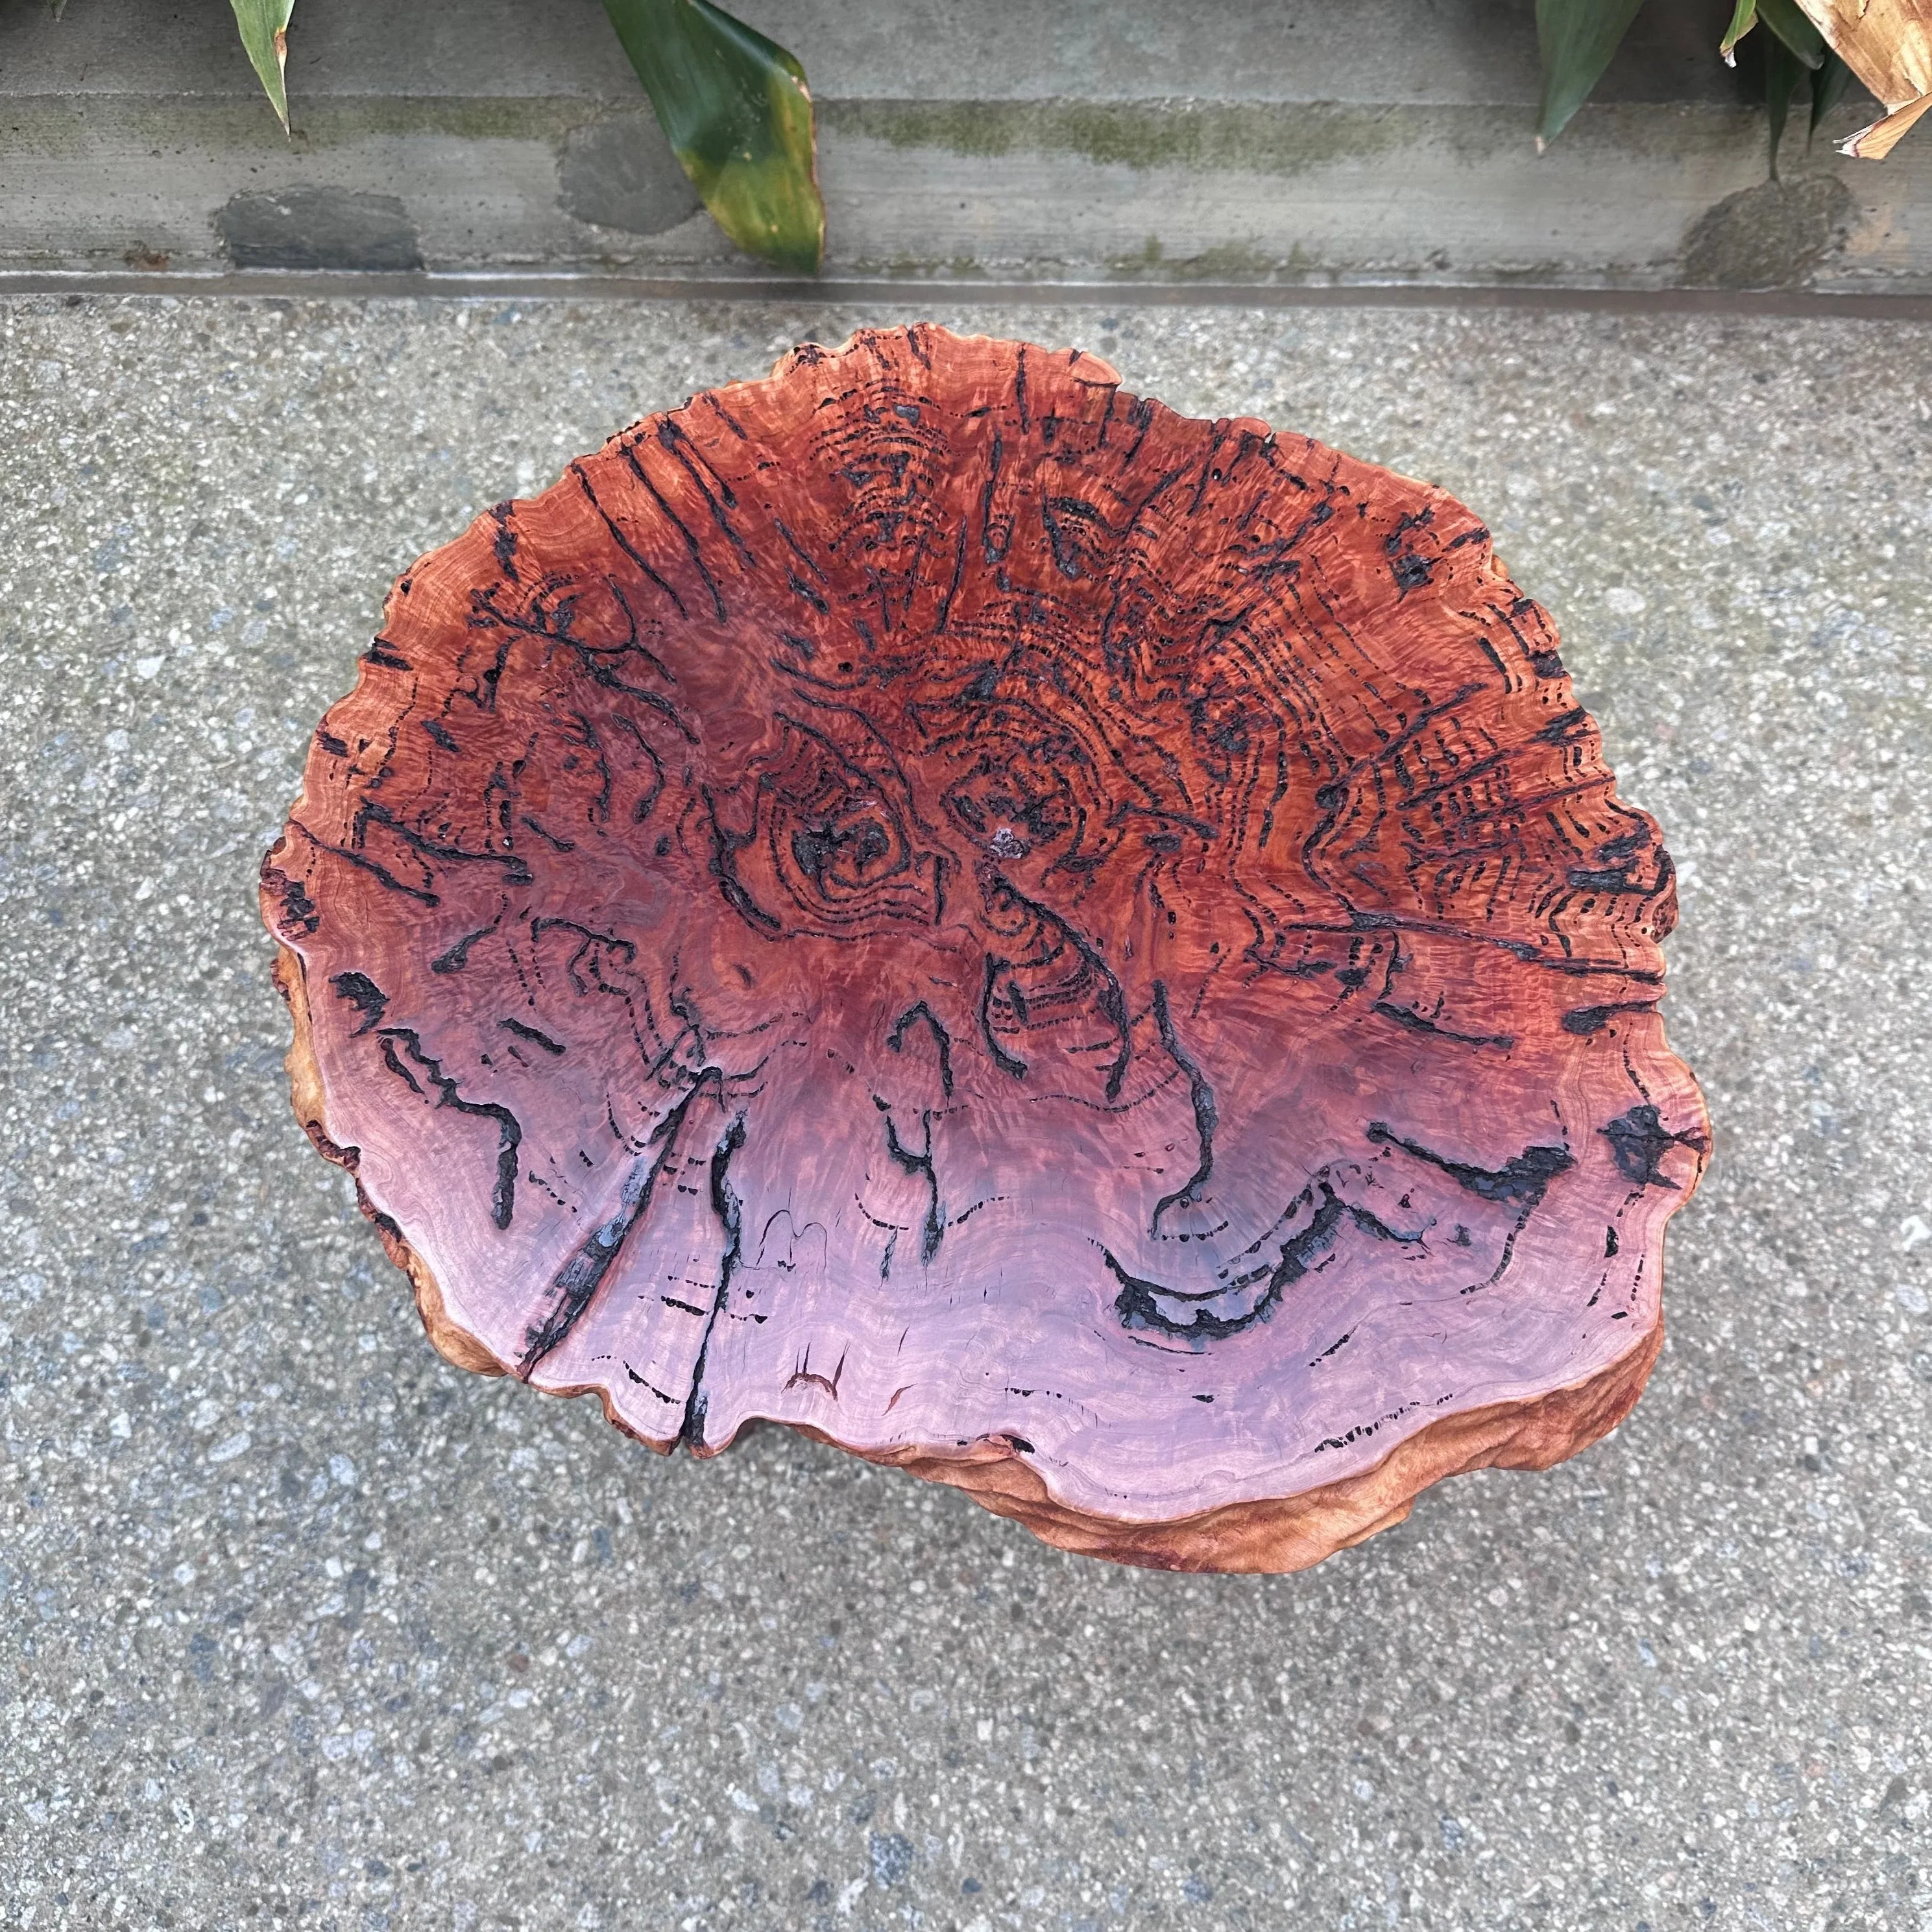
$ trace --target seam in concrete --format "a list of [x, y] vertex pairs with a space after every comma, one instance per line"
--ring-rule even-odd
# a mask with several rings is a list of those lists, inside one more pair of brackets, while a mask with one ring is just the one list
[[812, 281], [742, 276], [658, 278], [590, 273], [406, 273], [264, 270], [198, 273], [0, 271], [0, 298], [32, 296], [566, 300], [891, 304], [1132, 308], [1509, 309], [1932, 322], [1932, 295], [1771, 290], [1584, 288], [1551, 285], [1342, 283], [1314, 286], [1183, 282], [1016, 282], [842, 278]]

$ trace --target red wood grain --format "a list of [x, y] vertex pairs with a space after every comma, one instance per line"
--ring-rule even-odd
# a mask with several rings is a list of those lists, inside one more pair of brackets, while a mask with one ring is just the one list
[[262, 890], [296, 1024], [296, 1107], [322, 1150], [349, 1165], [446, 1353], [558, 1391], [596, 1390], [614, 1420], [650, 1444], [713, 1453], [764, 1418], [961, 1486], [1066, 1547], [1173, 1568], [1295, 1568], [1401, 1516], [1420, 1488], [1458, 1468], [1554, 1462], [1610, 1428], [1634, 1400], [1660, 1345], [1662, 1232], [1706, 1160], [1705, 1112], [1657, 1016], [1672, 872], [1652, 820], [1620, 800], [1544, 614], [1506, 578], [1477, 519], [1444, 494], [1252, 421], [1194, 422], [1132, 396], [1092, 357], [916, 328], [794, 351], [767, 381], [722, 388], [625, 431], [538, 499], [501, 506], [398, 584], [355, 692], [327, 715]]

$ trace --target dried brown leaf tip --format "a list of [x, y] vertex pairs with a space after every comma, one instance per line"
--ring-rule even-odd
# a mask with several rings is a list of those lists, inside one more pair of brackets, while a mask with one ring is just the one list
[[1130, 394], [1092, 357], [914, 327], [794, 351], [768, 380], [718, 390], [625, 431], [536, 500], [502, 504], [399, 582], [356, 687], [318, 730], [302, 797], [264, 870], [264, 914], [289, 956], [298, 1107], [323, 1150], [348, 1162], [445, 1352], [561, 1392], [591, 1390], [640, 1438], [709, 1454], [764, 1418], [952, 1484], [1064, 1546], [1168, 1568], [1293, 1569], [1402, 1516], [1418, 1490], [1457, 1468], [1552, 1462], [1612, 1427], [1635, 1399], [1660, 1346], [1662, 1230], [1705, 1166], [1705, 1111], [1657, 1016], [1673, 878], [1653, 820], [1621, 800], [1543, 613], [1505, 577], [1477, 519], [1443, 494], [1252, 421], [1195, 422]]
[[1886, 110], [1882, 117], [1841, 143], [1844, 152], [1863, 158], [1882, 158], [1932, 104], [1932, 0], [1798, 0], [1798, 3], [1832, 48]]

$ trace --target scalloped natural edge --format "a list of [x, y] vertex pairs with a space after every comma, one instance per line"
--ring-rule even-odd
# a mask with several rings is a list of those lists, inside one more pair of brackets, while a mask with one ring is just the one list
[[[1664, 1334], [1660, 1318], [1630, 1352], [1589, 1380], [1519, 1404], [1502, 1403], [1448, 1417], [1402, 1442], [1378, 1464], [1360, 1474], [1288, 1497], [1230, 1504], [1167, 1521], [1137, 1522], [1085, 1514], [1054, 1502], [1039, 1474], [1004, 1440], [986, 1440], [964, 1454], [934, 1446], [860, 1455], [866, 1460], [960, 1490], [988, 1510], [1020, 1523], [1042, 1542], [1072, 1552], [1142, 1567], [1178, 1571], [1282, 1574], [1304, 1570], [1406, 1520], [1421, 1492], [1446, 1478], [1486, 1468], [1546, 1469], [1587, 1448], [1614, 1430], [1636, 1404], [1660, 1352]], [[425, 1334], [439, 1353], [458, 1369], [493, 1377], [515, 1372], [449, 1316], [434, 1275], [357, 1184], [358, 1206], [377, 1228], [388, 1258], [409, 1276]], [[320, 1074], [309, 1044], [308, 1005], [298, 955], [278, 946], [273, 977], [292, 1014], [295, 1036], [286, 1059], [296, 1116], [317, 1150], [354, 1177], [357, 1150], [337, 1146], [324, 1130]], [[550, 1392], [597, 1395], [610, 1424], [662, 1455], [676, 1445], [640, 1435], [616, 1410], [602, 1387]], [[845, 1447], [824, 1430], [794, 1423], [796, 1432], [835, 1448]], [[694, 1451], [706, 1458], [724, 1453], [727, 1442]]]
[[1540, 612], [1508, 583], [1474, 519], [1444, 495], [1253, 423], [1196, 424], [1127, 397], [1094, 359], [923, 329], [868, 332], [634, 427], [533, 502], [502, 506], [403, 578], [356, 688], [320, 729], [302, 802], [264, 867], [263, 904], [296, 1031], [289, 1065], [296, 1113], [318, 1150], [349, 1170], [440, 1351], [458, 1366], [598, 1396], [612, 1422], [655, 1448], [714, 1454], [760, 1418], [958, 1488], [1059, 1547], [1154, 1568], [1298, 1570], [1396, 1521], [1442, 1477], [1483, 1466], [1547, 1467], [1612, 1429], [1636, 1400], [1660, 1349], [1663, 1226], [1708, 1158], [1702, 1104], [1657, 1019], [1672, 874], [1650, 820], [1620, 801]]

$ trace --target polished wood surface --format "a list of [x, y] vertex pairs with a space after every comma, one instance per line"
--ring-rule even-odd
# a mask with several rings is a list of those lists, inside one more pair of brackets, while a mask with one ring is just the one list
[[536, 500], [502, 505], [399, 581], [356, 688], [318, 728], [302, 796], [262, 873], [296, 1027], [296, 1105], [319, 1148], [348, 1166], [446, 1354], [558, 1391], [596, 1390], [614, 1420], [650, 1444], [712, 1453], [762, 1418], [950, 1483], [1066, 1547], [1171, 1568], [1294, 1569], [1401, 1517], [1420, 1489], [1457, 1468], [1552, 1462], [1612, 1427], [1636, 1398], [1660, 1344], [1662, 1233], [1708, 1157], [1703, 1106], [1658, 1018], [1672, 871], [1652, 819], [1619, 800], [1545, 614], [1507, 579], [1477, 518], [1444, 494], [1252, 421], [1195, 422], [1131, 395], [1092, 357], [918, 328], [794, 351], [768, 380], [721, 389], [626, 430]]

